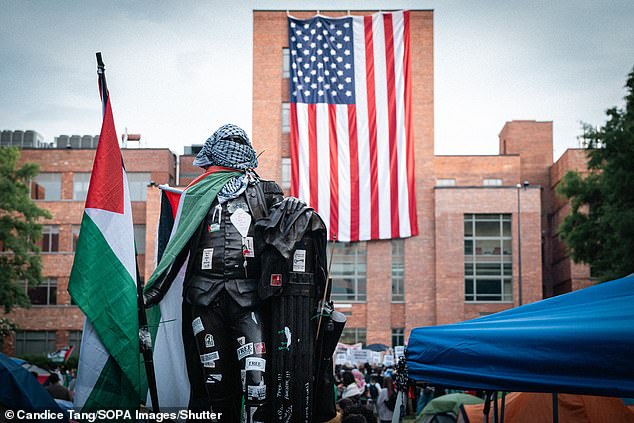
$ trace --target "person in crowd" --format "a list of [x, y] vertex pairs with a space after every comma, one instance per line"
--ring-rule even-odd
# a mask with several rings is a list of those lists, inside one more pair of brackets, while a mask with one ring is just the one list
[[370, 381], [368, 385], [369, 403], [370, 408], [374, 410], [378, 414], [377, 402], [379, 394], [382, 388], [381, 384], [379, 381], [381, 377], [373, 373], [370, 378]]
[[387, 423], [392, 421], [394, 410], [394, 401], [396, 393], [394, 389], [393, 379], [388, 376], [383, 378], [383, 387], [379, 394], [377, 401], [377, 406], [379, 421], [382, 423]]
[[377, 422], [373, 412], [365, 406], [361, 405], [353, 405], [353, 406], [346, 408], [343, 413], [342, 419], [342, 423], [354, 423]]
[[68, 401], [72, 401], [70, 393], [68, 389], [60, 383], [60, 379], [58, 373], [52, 373], [48, 379], [48, 384], [45, 389], [49, 392], [53, 398]]
[[359, 402], [364, 405], [366, 405], [368, 401], [369, 394], [367, 385], [365, 381], [365, 377], [363, 373], [358, 369], [354, 368], [352, 372], [355, 382], [361, 393], [359, 397]]
[[343, 390], [341, 396], [342, 399], [350, 398], [354, 403], [359, 403], [361, 395], [365, 392], [357, 385], [355, 378], [352, 371], [346, 371], [343, 373], [342, 380]]

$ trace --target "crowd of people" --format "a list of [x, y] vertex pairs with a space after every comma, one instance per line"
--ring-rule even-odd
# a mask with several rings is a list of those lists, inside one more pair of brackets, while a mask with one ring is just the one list
[[337, 416], [330, 422], [337, 423], [361, 423], [365, 422], [380, 423], [391, 422], [395, 413], [399, 414], [399, 422], [407, 415], [417, 415], [432, 398], [445, 394], [445, 390], [439, 387], [433, 387], [422, 384], [409, 386], [405, 400], [400, 409], [396, 407], [397, 401], [397, 392], [393, 377], [394, 368], [392, 366], [372, 365], [366, 363], [362, 366], [347, 365], [336, 367], [335, 374], [337, 385]]
[[[446, 393], [445, 389], [421, 384], [409, 386], [404, 404], [397, 410], [397, 392], [393, 376], [394, 366], [372, 365], [366, 363], [362, 367], [350, 364], [336, 366], [335, 372], [337, 407], [337, 416], [330, 421], [334, 423], [361, 423], [365, 422], [380, 423], [391, 422], [395, 413], [399, 413], [399, 422], [407, 415], [418, 415], [427, 403], [432, 399]], [[68, 370], [61, 368], [53, 371], [43, 385], [52, 397], [57, 400], [72, 402], [74, 387], [76, 380], [76, 370]]]

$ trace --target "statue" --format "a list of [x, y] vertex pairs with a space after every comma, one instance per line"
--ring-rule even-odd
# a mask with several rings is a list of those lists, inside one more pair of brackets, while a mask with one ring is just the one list
[[[311, 421], [315, 375], [322, 362], [311, 358], [302, 386], [307, 385], [302, 415], [289, 404], [291, 392], [286, 392], [286, 406], [282, 406], [279, 398], [273, 400], [276, 411], [269, 404], [278, 387], [296, 379], [297, 370], [273, 366], [274, 358], [279, 363], [284, 352], [304, 361], [315, 354], [317, 302], [325, 293], [325, 226], [317, 214], [296, 198], [284, 196], [276, 182], [261, 180], [255, 172], [258, 162], [248, 136], [241, 128], [230, 124], [220, 127], [206, 142], [193, 162], [207, 171], [187, 188], [186, 193], [196, 205], [182, 211], [181, 220], [189, 218], [173, 232], [164, 254], [144, 293], [145, 307], [152, 307], [162, 301], [175, 279], [182, 278], [182, 337], [187, 375], [191, 387], [188, 409], [210, 410], [221, 415], [220, 422]], [[286, 292], [304, 298], [293, 316], [278, 309], [286, 303], [269, 300]], [[312, 285], [310, 289], [286, 289], [295, 282]], [[272, 368], [287, 377], [271, 378]], [[271, 307], [276, 321], [271, 323]], [[315, 284], [313, 275], [318, 275], [319, 282]]]

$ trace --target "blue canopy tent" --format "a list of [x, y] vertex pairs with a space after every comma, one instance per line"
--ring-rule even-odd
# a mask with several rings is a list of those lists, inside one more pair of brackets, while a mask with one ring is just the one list
[[411, 333], [406, 352], [406, 358], [410, 379], [451, 387], [495, 391], [552, 392], [611, 396], [634, 397], [634, 274], [624, 278], [487, 316], [459, 323], [440, 326], [415, 328]]
[[56, 413], [63, 411], [49, 393], [41, 386], [33, 375], [19, 364], [0, 352], [0, 404], [4, 409], [19, 410], [17, 409], [33, 412], [41, 412], [45, 410], [49, 410]]

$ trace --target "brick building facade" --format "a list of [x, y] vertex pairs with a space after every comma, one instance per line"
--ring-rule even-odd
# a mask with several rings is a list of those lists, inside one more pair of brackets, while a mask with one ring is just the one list
[[[569, 210], [568, 204], [554, 195], [554, 190], [567, 170], [583, 170], [586, 161], [584, 150], [569, 150], [553, 165], [552, 122], [514, 121], [505, 123], [499, 135], [500, 154], [488, 156], [434, 156], [433, 11], [411, 11], [411, 52], [413, 113], [418, 221], [420, 235], [402, 240], [386, 240], [337, 245], [332, 274], [334, 281], [333, 296], [339, 309], [348, 315], [345, 342], [402, 344], [413, 327], [455, 322], [507, 309], [520, 304], [519, 288], [521, 279], [521, 304], [536, 301], [544, 297], [587, 286], [590, 282], [588, 266], [571, 263], [563, 245], [557, 238], [556, 228]], [[77, 342], [83, 325], [82, 313], [71, 304], [66, 290], [73, 257], [73, 238], [80, 223], [83, 206], [81, 192], [87, 185], [86, 173], [90, 171], [95, 150], [59, 149], [24, 149], [21, 160], [40, 163], [44, 187], [59, 187], [59, 195], [44, 191], [45, 198], [36, 200], [39, 206], [49, 209], [54, 217], [47, 225], [48, 246], [56, 238], [57, 251], [43, 252], [44, 277], [55, 279], [54, 304], [36, 305], [27, 310], [19, 309], [10, 315], [20, 326], [19, 334], [4, 341], [3, 350], [8, 353], [24, 353], [29, 337], [46, 343], [48, 350]], [[284, 72], [287, 43], [286, 11], [254, 11], [253, 70], [253, 129], [251, 137], [258, 152], [263, 152], [258, 172], [263, 178], [275, 180], [288, 192], [290, 153], [287, 113], [289, 82]], [[127, 172], [133, 176], [138, 198], [132, 205], [138, 243], [143, 236], [145, 248], [138, 261], [146, 280], [153, 268], [155, 232], [160, 200], [156, 188], [146, 186], [150, 182], [186, 185], [201, 172], [191, 165], [193, 149], [187, 146], [185, 155], [178, 157], [168, 150], [123, 149]], [[290, 12], [295, 17], [310, 17], [314, 12]], [[322, 12], [327, 16], [340, 16], [346, 12]]]
[[[74, 256], [75, 242], [79, 232], [87, 189], [95, 153], [94, 149], [46, 149], [22, 149], [20, 161], [37, 163], [40, 167], [40, 173], [32, 185], [32, 194], [38, 206], [51, 212], [53, 218], [43, 223], [42, 259], [44, 283], [29, 292], [33, 304], [30, 309], [17, 309], [8, 316], [17, 323], [19, 330], [14, 337], [3, 339], [3, 352], [22, 354], [35, 353], [43, 349], [51, 351], [69, 344], [78, 345], [85, 318], [77, 306], [72, 305], [67, 289]], [[148, 202], [150, 207], [146, 206], [146, 199], [156, 197], [156, 188], [147, 186], [152, 182], [174, 184], [176, 179], [175, 155], [167, 149], [123, 149], [122, 154], [129, 178], [135, 234], [139, 255], [138, 260], [140, 268], [152, 267], [154, 239], [152, 225], [148, 228], [147, 222], [154, 222], [158, 216], [158, 200]], [[150, 260], [146, 260], [146, 251], [151, 254]]]

